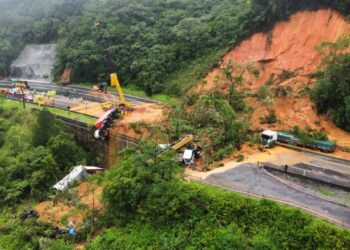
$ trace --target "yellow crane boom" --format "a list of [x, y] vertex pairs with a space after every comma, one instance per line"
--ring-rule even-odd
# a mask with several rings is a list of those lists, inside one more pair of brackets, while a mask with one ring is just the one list
[[193, 141], [193, 135], [191, 134], [189, 135], [187, 135], [179, 140], [180, 141], [175, 142], [171, 147], [175, 150], [177, 150], [181, 148], [189, 143]]
[[110, 75], [111, 79], [111, 86], [115, 86], [120, 98], [120, 103], [125, 105], [126, 106], [130, 106], [130, 103], [126, 101], [120, 84], [118, 78], [117, 74], [115, 73], [113, 73]]

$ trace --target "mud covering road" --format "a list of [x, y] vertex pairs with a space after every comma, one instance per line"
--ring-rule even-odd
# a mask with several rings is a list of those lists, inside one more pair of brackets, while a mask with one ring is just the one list
[[264, 197], [291, 203], [303, 207], [329, 218], [335, 220], [348, 227], [350, 227], [350, 208], [340, 205], [331, 202], [295, 189], [266, 174], [254, 164], [248, 163], [243, 163], [237, 167], [229, 169], [224, 172], [211, 174], [204, 179], [205, 182], [213, 185], [244, 192], [259, 196], [266, 196]]

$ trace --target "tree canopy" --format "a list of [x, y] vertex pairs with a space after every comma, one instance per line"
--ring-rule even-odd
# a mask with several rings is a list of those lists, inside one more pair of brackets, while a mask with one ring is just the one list
[[330, 112], [336, 125], [350, 132], [350, 75], [349, 71], [350, 65], [350, 56], [349, 52], [350, 40], [350, 34], [346, 34], [335, 43], [324, 43], [320, 48], [321, 53], [323, 53], [323, 62], [319, 71], [317, 74], [318, 82], [316, 87], [313, 92], [313, 96], [316, 100], [317, 108], [320, 113], [325, 113]]
[[54, 74], [57, 80], [67, 67], [73, 70], [72, 80], [79, 82], [90, 82], [103, 81], [111, 72], [118, 71], [122, 83], [136, 86], [150, 94], [161, 92], [175, 95], [201, 79], [211, 67], [213, 67], [225, 52], [248, 36], [258, 31], [268, 31], [277, 21], [285, 19], [298, 10], [332, 7], [347, 15], [350, 10], [350, 0], [299, 0], [295, 1], [281, 0], [195, 0], [191, 1], [179, 0], [133, 0], [129, 1], [121, 0], [50, 0], [43, 2], [39, 0], [0, 0], [0, 59], [1, 75], [7, 75], [10, 64], [26, 44], [58, 42], [59, 46], [57, 59], [55, 65]]
[[0, 177], [2, 181], [0, 188], [0, 198], [2, 201], [0, 207], [5, 207], [19, 203], [21, 200], [28, 197], [41, 198], [49, 192], [51, 186], [66, 174], [73, 167], [80, 163], [85, 163], [87, 159], [87, 154], [76, 142], [74, 138], [63, 130], [62, 124], [58, 121], [47, 111], [41, 111], [37, 114], [15, 108], [7, 109], [0, 108]]
[[350, 242], [350, 235], [348, 231], [339, 230], [306, 214], [295, 209], [285, 207], [264, 199], [258, 200], [247, 198], [234, 193], [182, 180], [180, 169], [174, 161], [172, 151], [157, 156], [156, 145], [142, 145], [138, 151], [126, 151], [120, 157], [120, 161], [102, 178], [105, 185], [103, 196], [106, 207], [106, 213], [100, 220], [108, 225], [108, 229], [101, 234], [87, 245], [87, 249], [208, 249], [316, 249], [323, 248], [346, 249]]

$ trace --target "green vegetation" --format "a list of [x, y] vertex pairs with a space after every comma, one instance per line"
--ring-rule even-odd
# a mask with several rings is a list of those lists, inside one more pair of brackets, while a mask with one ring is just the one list
[[54, 193], [51, 186], [68, 173], [73, 166], [88, 163], [90, 155], [78, 146], [74, 138], [63, 130], [63, 124], [48, 111], [44, 110], [36, 112], [1, 103], [0, 112], [0, 177], [1, 181], [0, 188], [0, 249], [12, 250], [21, 249], [73, 249], [69, 241], [47, 239], [52, 232], [52, 226], [38, 221], [37, 218], [21, 219], [21, 215], [24, 209], [30, 209], [39, 201]]
[[274, 93], [270, 87], [268, 85], [264, 84], [262, 85], [261, 85], [257, 91], [256, 96], [257, 94], [258, 99], [264, 103], [265, 104], [273, 104], [274, 102]]
[[0, 214], [0, 248], [7, 250], [16, 250], [21, 249], [25, 250], [34, 249], [61, 250], [72, 250], [73, 246], [67, 241], [61, 239], [53, 240], [43, 237], [51, 232], [51, 226], [46, 224], [42, 223], [35, 219], [21, 220], [17, 218], [20, 216], [21, 209], [5, 209]]
[[[232, 152], [240, 148], [242, 143], [247, 140], [246, 136], [248, 131], [250, 111], [244, 101], [245, 95], [237, 90], [244, 80], [243, 73], [247, 70], [239, 65], [229, 62], [226, 66], [222, 74], [216, 81], [217, 87], [224, 83], [229, 85], [229, 90], [227, 94], [220, 92], [219, 87], [205, 95], [201, 95], [191, 92], [187, 92], [181, 103], [170, 108], [169, 117], [163, 127], [165, 127], [165, 132], [172, 141], [178, 139], [185, 134], [194, 134], [199, 141], [199, 145], [201, 145], [206, 156], [205, 166], [206, 166], [214, 161], [218, 161], [226, 157], [230, 156]], [[240, 73], [236, 73], [234, 69], [239, 69]]]
[[277, 118], [276, 114], [274, 110], [269, 110], [269, 111], [268, 115], [260, 117], [260, 124], [273, 124], [277, 122]]
[[[62, 193], [62, 196], [71, 197], [67, 200], [76, 204], [76, 208], [71, 213], [85, 211], [87, 217], [75, 240], [63, 236], [55, 240], [48, 239], [51, 231], [50, 225], [40, 223], [35, 219], [19, 220], [23, 208], [32, 207], [35, 201], [50, 194], [49, 187], [73, 165], [86, 160], [87, 156], [75, 143], [71, 136], [62, 131], [59, 122], [54, 120], [49, 111], [41, 111], [39, 114], [16, 108], [0, 108], [0, 136], [1, 140], [0, 151], [0, 177], [3, 181], [0, 187], [1, 210], [0, 217], [0, 248], [12, 250], [19, 249], [72, 249], [72, 242], [87, 242], [87, 249], [203, 249], [207, 248], [220, 249], [346, 249], [350, 242], [350, 233], [324, 222], [296, 209], [289, 208], [264, 199], [256, 200], [224, 190], [188, 182], [183, 180], [183, 168], [177, 165], [175, 152], [168, 150], [159, 156], [156, 144], [142, 144], [137, 151], [128, 149], [120, 154], [118, 164], [99, 177], [97, 182], [104, 187], [102, 198], [104, 209], [91, 215], [91, 211], [75, 200], [73, 192]], [[200, 99], [193, 105], [209, 105], [210, 110], [215, 112], [214, 118], [231, 134], [237, 124], [237, 118], [229, 116], [235, 110], [229, 108], [229, 102], [222, 97], [217, 96], [213, 99]], [[220, 111], [235, 122], [231, 129], [220, 116]], [[66, 223], [68, 216], [62, 216], [61, 221]]]
[[346, 15], [350, 13], [350, 0], [297, 0], [293, 1], [283, 0], [194, 0], [190, 1], [180, 0], [159, 1], [129, 0], [48, 0], [44, 3], [40, 0], [0, 0], [0, 75], [8, 75], [10, 62], [17, 56], [26, 44], [58, 42], [59, 48], [54, 74], [58, 79], [66, 67], [73, 69], [73, 82], [94, 82], [104, 80], [108, 74], [115, 71], [119, 73], [122, 83], [139, 87], [149, 95], [162, 92], [172, 95], [179, 95], [201, 80], [207, 71], [211, 69], [228, 50], [248, 36], [258, 31], [269, 31], [277, 21], [286, 19], [293, 13], [299, 10], [326, 7], [336, 8]]
[[[160, 102], [164, 103], [169, 104], [173, 102], [177, 101], [177, 98], [166, 94], [164, 93], [153, 94], [152, 96], [148, 96], [144, 91], [137, 87], [135, 86], [129, 85], [124, 87], [123, 88], [123, 93], [126, 94], [132, 95], [143, 98], [147, 98]], [[110, 86], [108, 90], [111, 91], [115, 92], [115, 88]]]
[[[69, 110], [64, 110], [56, 108], [49, 107], [45, 107], [45, 109], [53, 114], [64, 117], [83, 122], [88, 124], [89, 125], [94, 125], [96, 121], [97, 118], [92, 117], [77, 113], [68, 111]], [[0, 100], [1, 107], [6, 108], [23, 108], [23, 106], [22, 102], [17, 101], [13, 100], [2, 100], [1, 102]], [[38, 106], [39, 105], [28, 103], [26, 103], [26, 107], [28, 110], [33, 109], [43, 109]]]
[[332, 226], [296, 209], [289, 208], [264, 199], [258, 200], [247, 198], [237, 194], [219, 189], [182, 181], [181, 169], [174, 164], [172, 152], [157, 157], [154, 145], [146, 145], [136, 152], [128, 151], [122, 154], [119, 163], [106, 174], [102, 181], [106, 184], [103, 195], [107, 210], [105, 216], [100, 219], [109, 226], [98, 237], [88, 244], [87, 249], [230, 249], [346, 249], [350, 243], [350, 232], [338, 229]]
[[315, 140], [328, 140], [328, 136], [326, 131], [314, 129], [308, 126], [305, 127], [305, 129], [302, 129], [298, 126], [294, 126], [291, 132], [291, 133], [304, 142], [309, 142]]
[[335, 43], [324, 43], [320, 48], [321, 53], [324, 55], [322, 66], [319, 72], [317, 73], [318, 83], [312, 94], [316, 102], [318, 111], [321, 113], [325, 113], [330, 112], [336, 125], [350, 132], [350, 74], [349, 70], [350, 64], [350, 55], [349, 51], [350, 41], [350, 34], [346, 34]]
[[[122, 83], [127, 83], [126, 93], [148, 94], [172, 103], [168, 96], [184, 96], [178, 104], [168, 107], [169, 119], [157, 127], [172, 141], [186, 134], [194, 134], [207, 157], [204, 166], [229, 156], [249, 139], [249, 118], [251, 111], [244, 101], [247, 94], [239, 90], [245, 80], [243, 76], [246, 71], [257, 77], [260, 72], [250, 64], [246, 68], [229, 61], [216, 83], [218, 88], [204, 95], [190, 91], [229, 49], [256, 31], [269, 31], [276, 21], [286, 19], [295, 11], [331, 6], [349, 15], [350, 0], [306, 0], [302, 1], [278, 0], [163, 0], [77, 0], [0, 0], [0, 75], [7, 77], [10, 63], [27, 43], [58, 42], [59, 46], [54, 72], [56, 79], [67, 67], [73, 70], [73, 82], [93, 82], [105, 80], [110, 73], [116, 70]], [[321, 249], [347, 249], [350, 244], [350, 233], [303, 212], [264, 199], [258, 200], [244, 197], [234, 193], [183, 180], [183, 169], [178, 166], [174, 152], [168, 150], [159, 155], [155, 144], [144, 144], [136, 151], [128, 149], [119, 156], [117, 165], [105, 173], [99, 180], [103, 188], [104, 212], [85, 217], [92, 226], [79, 230], [79, 240], [88, 242], [87, 249]], [[32, 219], [22, 221], [18, 219], [22, 209], [52, 194], [50, 187], [68, 172], [72, 166], [89, 162], [89, 154], [79, 147], [72, 136], [63, 131], [61, 122], [53, 118], [55, 114], [91, 123], [96, 119], [57, 109], [50, 109], [31, 112], [32, 104], [27, 104], [27, 110], [20, 108], [22, 103], [2, 100], [0, 111], [0, 249], [73, 249], [68, 239], [48, 240], [49, 226]], [[319, 82], [314, 95], [320, 112], [331, 111], [337, 124], [348, 129], [350, 107], [348, 70], [350, 61], [345, 49], [350, 39], [346, 38], [338, 43], [324, 45], [326, 53], [323, 67], [318, 75]], [[257, 96], [267, 104], [271, 104], [275, 95], [288, 95], [288, 89], [272, 90], [272, 78], [257, 91]], [[292, 132], [303, 140], [327, 139], [326, 133], [308, 128], [304, 131], [296, 126]], [[85, 206], [72, 198], [74, 194], [62, 193], [78, 206], [72, 213], [84, 210]], [[262, 121], [270, 123], [275, 122], [276, 116], [272, 111]], [[285, 71], [279, 79], [287, 79], [295, 73]], [[228, 86], [228, 91], [220, 91], [223, 85]], [[250, 136], [253, 142], [257, 134], [252, 132]], [[66, 224], [67, 215], [60, 219]], [[237, 161], [243, 160], [243, 155], [239, 155]]]
[[0, 177], [2, 181], [0, 188], [1, 207], [18, 204], [21, 200], [31, 197], [38, 199], [44, 198], [47, 192], [54, 183], [66, 174], [71, 168], [79, 163], [85, 163], [87, 159], [87, 155], [76, 143], [73, 137], [63, 131], [61, 123], [55, 119], [51, 113], [45, 110], [38, 113], [29, 112], [16, 108], [8, 108], [0, 107]]

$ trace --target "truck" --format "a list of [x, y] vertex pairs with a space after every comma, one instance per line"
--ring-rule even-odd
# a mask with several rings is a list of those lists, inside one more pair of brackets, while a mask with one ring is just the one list
[[277, 138], [278, 136], [276, 131], [266, 130], [262, 133], [262, 135], [261, 140], [262, 138], [262, 143], [264, 146], [265, 147], [271, 148], [275, 146], [277, 142]]
[[273, 147], [278, 143], [282, 143], [289, 144], [295, 146], [307, 148], [314, 150], [319, 150], [323, 152], [331, 153], [335, 151], [336, 149], [336, 142], [327, 140], [318, 140], [311, 138], [303, 139], [299, 138], [291, 133], [286, 131], [277, 131], [265, 130], [262, 134], [261, 140], [264, 147], [272, 148]]
[[171, 148], [176, 151], [186, 146], [186, 148], [183, 153], [181, 158], [181, 162], [186, 166], [193, 166], [196, 160], [200, 157], [202, 152], [202, 148], [200, 146], [192, 144], [193, 140], [193, 136], [194, 135], [190, 134], [181, 138], [177, 141], [171, 144], [159, 144], [158, 147], [158, 153], [159, 155], [163, 153], [166, 150]]
[[11, 82], [13, 87], [18, 88], [27, 89], [31, 88], [30, 87], [27, 81], [22, 81], [14, 79], [12, 79]]
[[108, 130], [113, 124], [120, 116], [121, 115], [121, 111], [119, 109], [115, 108], [112, 109], [106, 112], [96, 121], [95, 126], [96, 129], [94, 133], [94, 137], [97, 139], [102, 139], [106, 138], [108, 134]]
[[182, 157], [182, 161], [185, 166], [193, 166], [196, 160], [200, 157], [202, 152], [202, 148], [199, 146], [195, 146], [191, 148], [190, 147], [185, 149], [185, 150]]
[[112, 73], [111, 75], [110, 73], [110, 82], [112, 87], [116, 87], [119, 97], [119, 100], [113, 101], [108, 100], [105, 102], [101, 104], [101, 108], [105, 111], [106, 111], [115, 107], [122, 108], [129, 108], [127, 109], [131, 111], [134, 109], [131, 109], [132, 103], [131, 103], [126, 100], [119, 81], [118, 77], [116, 73]]

